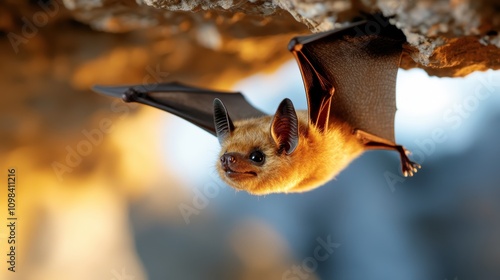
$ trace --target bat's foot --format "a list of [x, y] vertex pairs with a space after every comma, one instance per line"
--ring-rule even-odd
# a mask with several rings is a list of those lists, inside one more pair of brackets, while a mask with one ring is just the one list
[[417, 170], [421, 168], [421, 165], [412, 161], [408, 160], [408, 161], [403, 162], [402, 169], [403, 174], [405, 177], [412, 176], [416, 173], [419, 171]]
[[421, 166], [420, 164], [413, 162], [408, 158], [408, 155], [412, 153], [406, 149], [402, 146], [396, 146], [397, 151], [400, 153], [401, 160], [402, 166], [402, 172], [405, 177], [412, 176], [416, 173], [417, 173]]
[[405, 177], [412, 176], [422, 167], [417, 163], [413, 162], [407, 157], [412, 153], [400, 145], [398, 145], [389, 140], [382, 138], [366, 132], [362, 130], [356, 130], [355, 134], [360, 140], [364, 145], [367, 150], [379, 149], [388, 150], [393, 150], [397, 151], [400, 155], [402, 167], [402, 172]]

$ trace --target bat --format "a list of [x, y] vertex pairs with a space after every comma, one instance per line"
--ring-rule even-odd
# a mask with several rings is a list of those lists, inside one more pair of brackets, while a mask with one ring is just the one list
[[400, 30], [389, 24], [376, 24], [372, 21], [364, 20], [340, 29], [293, 38], [288, 45], [300, 68], [308, 104], [307, 110], [296, 111], [291, 100], [286, 98], [279, 105], [274, 115], [267, 115], [247, 102], [242, 93], [217, 91], [189, 86], [177, 82], [129, 86], [94, 86], [94, 91], [122, 99], [126, 102], [136, 102], [158, 108], [185, 119], [217, 137], [221, 147], [217, 164], [217, 170], [222, 180], [237, 190], [243, 190], [256, 195], [303, 192], [319, 187], [332, 179], [351, 162], [366, 150], [392, 150], [399, 153], [403, 176], [412, 176], [421, 166], [408, 158], [409, 152], [402, 146], [395, 143], [394, 130], [396, 76], [406, 38]]

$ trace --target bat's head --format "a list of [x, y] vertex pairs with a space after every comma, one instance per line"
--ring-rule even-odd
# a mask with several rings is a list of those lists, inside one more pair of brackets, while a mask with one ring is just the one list
[[321, 130], [308, 123], [307, 112], [301, 111], [297, 114], [290, 99], [286, 99], [281, 102], [274, 116], [267, 116], [258, 118], [239, 120], [233, 124], [225, 107], [217, 98], [214, 102], [214, 120], [217, 136], [221, 146], [217, 168], [220, 177], [229, 185], [239, 190], [244, 190], [252, 194], [259, 195], [273, 193], [300, 192], [312, 189], [322, 185], [330, 180], [350, 163], [355, 158], [363, 152], [363, 146], [352, 132], [352, 128], [346, 123], [334, 121], [326, 130]]
[[251, 119], [241, 120], [233, 124], [224, 105], [219, 99], [214, 99], [214, 121], [217, 135], [221, 148], [217, 169], [222, 179], [231, 186], [240, 190], [244, 190], [253, 194], [261, 194], [287, 191], [286, 181], [290, 171], [291, 157], [299, 143], [299, 122], [292, 103], [289, 99], [282, 100], [274, 116], [269, 116]]

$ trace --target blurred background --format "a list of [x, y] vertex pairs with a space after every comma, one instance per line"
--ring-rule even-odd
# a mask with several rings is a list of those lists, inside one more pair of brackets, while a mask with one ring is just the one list
[[1, 6], [0, 61], [0, 81], [2, 88], [0, 107], [0, 165], [7, 179], [7, 169], [15, 167], [17, 176], [16, 201], [16, 273], [7, 271], [7, 183], [0, 188], [0, 246], [1, 254], [0, 279], [183, 279], [486, 279], [500, 279], [500, 144], [500, 71], [475, 72], [464, 78], [431, 78], [422, 70], [402, 70], [398, 73], [396, 129], [397, 141], [408, 148], [423, 168], [412, 178], [401, 177], [398, 156], [393, 152], [375, 151], [365, 153], [329, 184], [304, 194], [253, 196], [231, 189], [217, 178], [215, 167], [218, 144], [215, 138], [184, 121], [159, 110], [122, 102], [89, 91], [93, 84], [135, 84], [177, 80], [211, 88], [242, 91], [254, 105], [271, 114], [283, 97], [289, 97], [298, 108], [306, 109], [304, 93], [299, 71], [285, 47], [292, 34], [278, 32], [246, 40], [219, 38], [210, 28], [199, 34], [181, 26], [113, 34], [101, 33], [68, 18], [62, 9], [46, 24], [31, 29], [24, 19], [34, 23], [41, 8], [31, 5], [17, 9], [9, 1]]

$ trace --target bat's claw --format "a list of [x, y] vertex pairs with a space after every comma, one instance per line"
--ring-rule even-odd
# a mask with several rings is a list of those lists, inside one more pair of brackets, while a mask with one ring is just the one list
[[408, 158], [408, 155], [412, 153], [411, 152], [403, 147], [401, 146], [396, 146], [396, 148], [399, 152], [401, 157], [402, 168], [402, 172], [404, 176], [405, 177], [412, 176], [416, 173], [417, 173], [421, 166], [420, 164], [413, 162]]
[[417, 163], [410, 161], [407, 157], [406, 160], [403, 160], [402, 165], [403, 163], [402, 170], [404, 177], [412, 176], [416, 173], [418, 172], [418, 171], [421, 167], [421, 165]]

